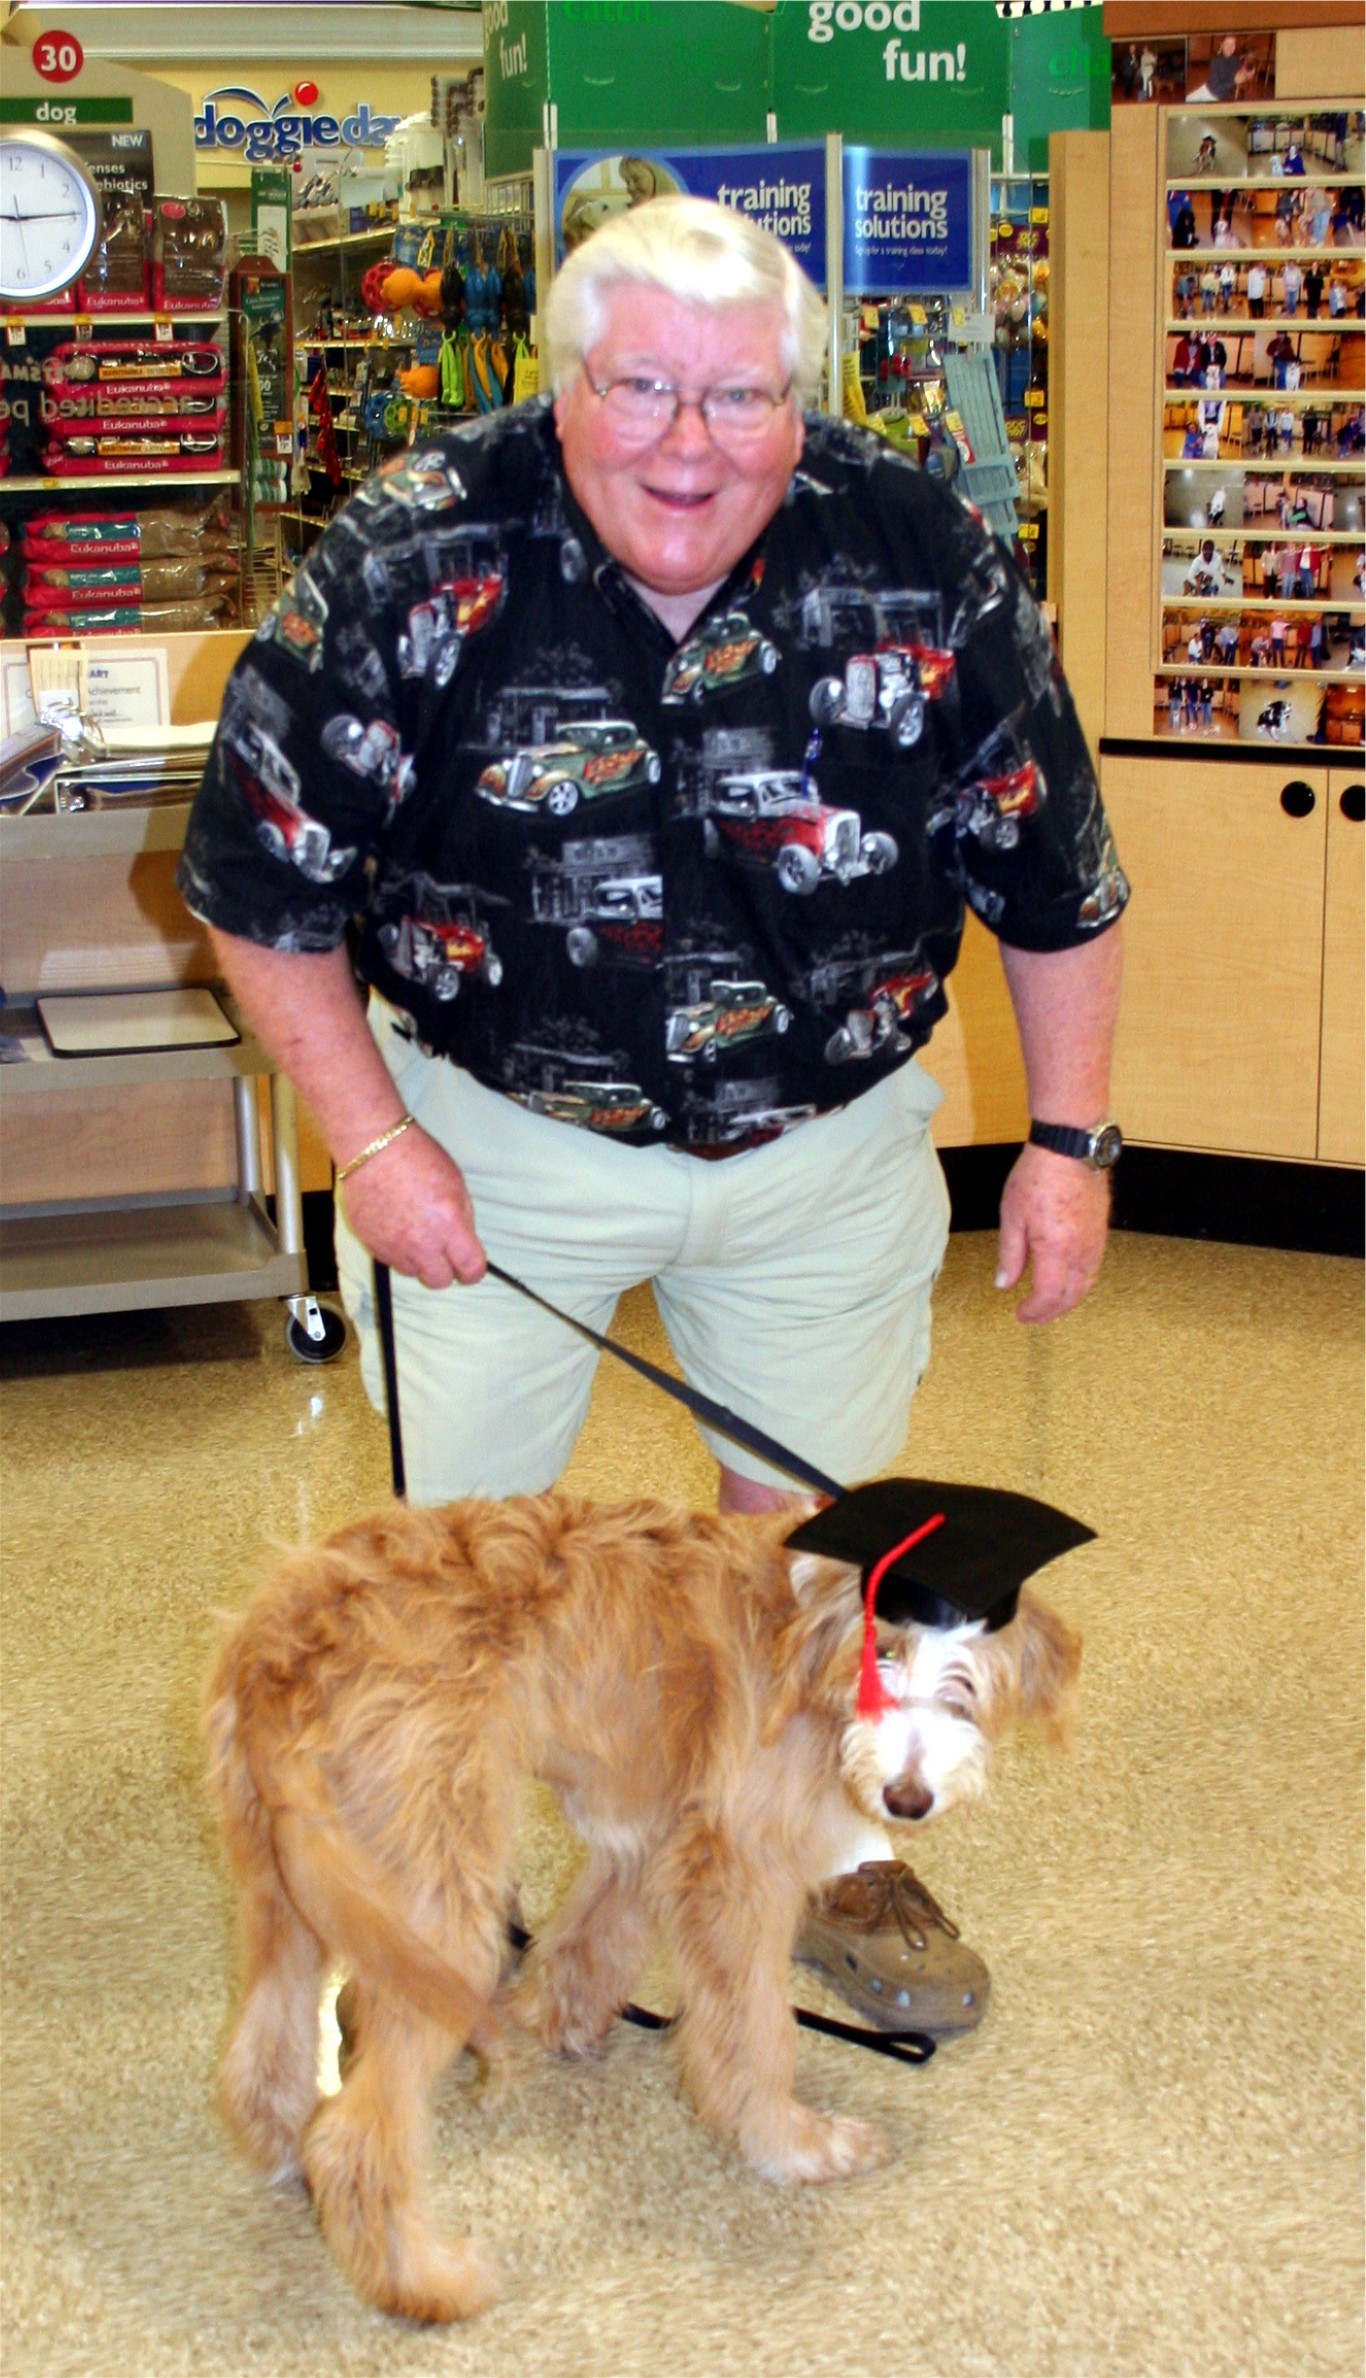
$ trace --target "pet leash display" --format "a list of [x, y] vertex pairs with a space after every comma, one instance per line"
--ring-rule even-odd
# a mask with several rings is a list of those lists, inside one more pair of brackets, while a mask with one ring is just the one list
[[[720, 1431], [822, 1493], [838, 1497], [845, 1491], [839, 1484], [719, 1404], [568, 1315], [491, 1261], [488, 1272], [630, 1367]], [[394, 1497], [401, 1500], [406, 1492], [390, 1267], [374, 1260], [375, 1298], [385, 1385]], [[923, 2065], [935, 2054], [936, 2041], [925, 2033], [872, 2031], [798, 2007], [791, 2009], [799, 2026], [904, 2062]], [[621, 2010], [621, 2018], [647, 2030], [667, 2030], [672, 2019], [630, 2003]], [[509, 1925], [509, 1937], [520, 1951], [531, 1946], [531, 1937], [519, 1925]]]

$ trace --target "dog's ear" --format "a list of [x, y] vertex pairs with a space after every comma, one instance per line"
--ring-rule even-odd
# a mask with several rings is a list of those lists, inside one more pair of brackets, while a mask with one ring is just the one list
[[1021, 1632], [1020, 1669], [1020, 1715], [1037, 1723], [1047, 1738], [1059, 1748], [1067, 1747], [1081, 1656], [1080, 1636], [1044, 1603], [1027, 1590], [1021, 1594], [1018, 1615]]

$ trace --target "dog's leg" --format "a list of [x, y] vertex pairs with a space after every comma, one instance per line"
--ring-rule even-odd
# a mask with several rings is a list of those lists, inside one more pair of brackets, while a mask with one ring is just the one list
[[[437, 2077], [464, 2045], [464, 2035], [445, 2028], [406, 2003], [367, 1989], [352, 2063], [341, 2091], [318, 2110], [303, 2144], [303, 2167], [324, 2236], [338, 2262], [361, 2296], [379, 2309], [420, 2321], [443, 2322], [472, 2317], [497, 2295], [497, 2274], [475, 2241], [447, 2239], [434, 2227], [426, 2201], [423, 2175], [429, 2128], [429, 2099]], [[439, 1952], [482, 1997], [492, 1995], [500, 1968], [501, 1926], [492, 1914], [447, 1927]]]
[[658, 1873], [662, 1916], [671, 1932], [684, 2001], [677, 2035], [685, 2082], [699, 2116], [735, 2146], [761, 2175], [780, 2181], [829, 2181], [865, 2171], [884, 2160], [886, 2150], [877, 2131], [860, 2121], [818, 2114], [795, 2098], [797, 2028], [787, 1998], [790, 1950], [802, 1891], [800, 1882], [745, 1854], [717, 1830], [699, 1826], [672, 1846]]
[[243, 1893], [244, 1983], [242, 2007], [220, 2069], [220, 2103], [227, 2123], [254, 2164], [279, 2183], [299, 2176], [301, 2139], [317, 2103], [319, 2018], [324, 1962], [322, 1949], [287, 1899], [271, 1866], [272, 1887], [246, 1882]]
[[641, 1874], [637, 1861], [625, 1863], [596, 1852], [531, 1953], [513, 2001], [514, 2015], [552, 2049], [568, 2055], [583, 2055], [597, 2045], [630, 1997], [647, 1952], [648, 1925], [640, 1894]]
[[317, 2103], [318, 2040], [324, 1952], [285, 1892], [273, 1850], [269, 1824], [236, 1739], [235, 1707], [225, 1694], [210, 1707], [211, 1783], [218, 1799], [223, 1840], [239, 1889], [243, 1969], [240, 2011], [220, 2069], [220, 2104], [228, 2125], [253, 2163], [277, 2182], [298, 2177], [300, 2141]]

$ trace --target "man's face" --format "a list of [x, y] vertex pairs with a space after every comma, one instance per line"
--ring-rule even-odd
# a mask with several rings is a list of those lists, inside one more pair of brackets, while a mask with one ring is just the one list
[[647, 286], [621, 285], [609, 293], [602, 332], [569, 387], [555, 400], [555, 414], [569, 486], [605, 545], [678, 634], [691, 597], [694, 617], [772, 517], [781, 502], [802, 450], [804, 428], [792, 399], [775, 408], [770, 425], [744, 445], [718, 445], [695, 405], [682, 409], [671, 426], [644, 439], [623, 433], [593, 388], [627, 375], [666, 382], [694, 399], [710, 388], [749, 386], [777, 395], [790, 378], [783, 359], [783, 315], [779, 305], [702, 308]]

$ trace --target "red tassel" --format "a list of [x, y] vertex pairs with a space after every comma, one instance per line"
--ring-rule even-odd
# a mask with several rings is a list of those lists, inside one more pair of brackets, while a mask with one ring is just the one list
[[933, 1516], [881, 1558], [870, 1575], [866, 1592], [864, 1627], [860, 1681], [856, 1710], [858, 1717], [875, 1723], [898, 1705], [884, 1687], [878, 1673], [875, 1622], [876, 1593], [884, 1575], [899, 1557], [944, 1523], [944, 1513]]

